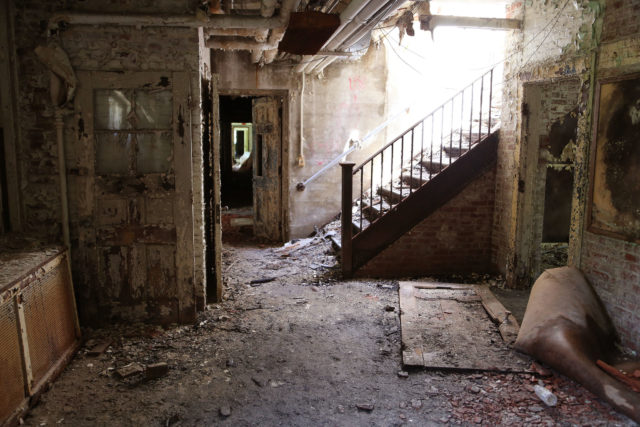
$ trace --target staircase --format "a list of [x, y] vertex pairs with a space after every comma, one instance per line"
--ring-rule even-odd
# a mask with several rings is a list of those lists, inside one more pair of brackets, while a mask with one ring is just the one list
[[341, 238], [343, 274], [348, 277], [372, 258], [460, 192], [472, 181], [480, 176], [495, 164], [497, 149], [500, 107], [493, 98], [493, 68], [375, 153], [357, 167], [351, 162], [342, 163], [342, 234]]

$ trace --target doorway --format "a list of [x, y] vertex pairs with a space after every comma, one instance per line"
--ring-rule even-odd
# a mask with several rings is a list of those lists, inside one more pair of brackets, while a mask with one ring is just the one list
[[219, 96], [220, 144], [220, 164], [222, 219], [222, 240], [228, 242], [245, 241], [255, 239], [277, 242], [283, 240], [285, 227], [284, 221], [285, 215], [283, 191], [283, 162], [286, 145], [283, 130], [283, 112], [284, 96], [266, 94], [223, 94]]
[[10, 229], [9, 203], [8, 192], [7, 168], [5, 160], [4, 133], [3, 128], [0, 126], [0, 154], [2, 154], [2, 158], [0, 160], [0, 234], [7, 233]]
[[577, 138], [578, 111], [577, 107], [580, 93], [580, 83], [572, 78], [561, 81], [525, 84], [524, 90], [522, 150], [520, 161], [521, 167], [519, 188], [520, 196], [516, 250], [516, 286], [529, 287], [545, 269], [567, 265], [573, 194], [575, 142]]

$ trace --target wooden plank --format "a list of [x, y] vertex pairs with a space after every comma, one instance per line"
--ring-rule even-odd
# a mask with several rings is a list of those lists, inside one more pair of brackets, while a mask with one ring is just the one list
[[464, 284], [447, 283], [431, 282], [413, 282], [415, 288], [422, 289], [468, 289], [470, 285]]
[[34, 387], [34, 378], [31, 360], [31, 354], [29, 344], [25, 314], [24, 309], [24, 303], [22, 298], [22, 294], [18, 294], [14, 301], [15, 307], [15, 311], [17, 314], [18, 325], [20, 340], [20, 347], [22, 358], [25, 386], [25, 391], [26, 395], [31, 395]]
[[416, 301], [414, 297], [414, 288], [412, 282], [400, 282], [399, 287], [400, 299], [399, 299], [401, 322], [401, 335], [403, 346], [403, 364], [410, 366], [420, 366], [424, 365], [422, 347], [416, 342], [415, 344], [413, 337], [419, 336], [419, 331], [416, 330], [419, 323], [417, 317]]
[[486, 285], [478, 285], [474, 288], [480, 297], [481, 297], [483, 306], [493, 321], [498, 325], [499, 331], [504, 342], [510, 345], [514, 343], [517, 337], [519, 330], [519, 325], [516, 318], [503, 306]]
[[185, 323], [194, 322], [196, 318], [196, 310], [194, 276], [193, 212], [192, 171], [192, 153], [193, 129], [190, 125], [190, 117], [193, 113], [191, 106], [188, 101], [191, 95], [191, 74], [187, 72], [176, 72], [172, 74], [174, 89], [173, 114], [174, 136], [174, 167], [176, 178], [176, 187], [174, 209], [174, 214], [177, 239], [176, 244], [176, 280], [180, 322]]
[[222, 234], [221, 207], [221, 186], [220, 163], [220, 129], [219, 106], [219, 74], [212, 74], [212, 102], [213, 102], [212, 115], [213, 132], [212, 139], [213, 159], [212, 163], [213, 169], [214, 226], [214, 255], [213, 253], [215, 268], [215, 302], [221, 302], [223, 293], [222, 266], [222, 242], [221, 238]]
[[495, 298], [486, 287], [482, 288], [476, 285], [452, 284], [442, 284], [431, 282], [400, 282], [399, 291], [400, 300], [401, 332], [403, 347], [403, 364], [413, 366], [420, 366], [435, 369], [472, 370], [515, 372], [530, 372], [530, 360], [511, 349], [501, 336], [497, 323], [488, 314], [490, 309], [493, 316], [504, 319], [510, 319], [511, 315]]

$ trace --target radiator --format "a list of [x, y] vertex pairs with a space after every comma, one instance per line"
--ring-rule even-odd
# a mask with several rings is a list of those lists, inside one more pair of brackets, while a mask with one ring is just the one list
[[33, 398], [46, 389], [48, 384], [66, 365], [78, 347], [80, 335], [68, 259], [68, 252], [56, 249], [45, 250], [0, 252], [0, 425], [15, 424], [27, 409]]

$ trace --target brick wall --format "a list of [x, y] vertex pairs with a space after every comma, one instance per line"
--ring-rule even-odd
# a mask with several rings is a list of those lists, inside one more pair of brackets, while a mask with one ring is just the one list
[[[527, 224], [525, 233], [531, 240], [527, 246], [531, 255], [529, 260], [522, 260], [528, 268], [519, 271], [521, 281], [533, 283], [542, 272], [540, 245], [542, 241], [544, 216], [545, 212], [545, 195], [547, 176], [547, 168], [549, 163], [555, 163], [548, 150], [539, 149], [540, 138], [548, 138], [552, 127], [556, 123], [562, 122], [563, 118], [578, 106], [580, 95], [580, 81], [576, 79], [563, 79], [563, 80], [532, 85], [539, 95], [539, 107], [534, 108], [538, 113], [529, 115], [526, 143], [535, 145], [527, 152], [533, 156], [525, 158], [526, 168], [532, 168], [525, 178], [525, 188], [530, 185], [532, 191], [524, 206], [523, 222]], [[524, 100], [534, 112], [535, 110], [527, 96], [529, 88], [525, 88]], [[551, 206], [546, 209], [552, 209], [555, 207]], [[567, 203], [571, 203], [570, 198]]]
[[495, 167], [471, 183], [460, 193], [371, 260], [356, 273], [360, 277], [388, 277], [419, 276], [454, 273], [491, 272], [496, 271], [491, 261], [491, 238], [494, 203]]
[[[573, 77], [580, 79], [588, 78], [588, 66], [590, 62], [590, 51], [588, 47], [591, 40], [595, 6], [579, 2], [574, 5], [570, 2], [534, 0], [525, 2], [514, 0], [507, 5], [507, 17], [523, 19], [523, 31], [512, 31], [507, 38], [504, 67], [503, 100], [496, 181], [496, 198], [492, 238], [493, 261], [510, 286], [515, 286], [522, 270], [519, 235], [521, 228], [529, 225], [516, 223], [524, 207], [524, 194], [518, 187], [526, 171], [526, 154], [522, 139], [524, 121], [522, 115], [524, 84], [536, 82], [544, 83], [554, 81], [560, 78]], [[578, 152], [589, 142], [578, 138]], [[577, 184], [582, 188], [584, 181]]]
[[583, 236], [583, 255], [581, 268], [588, 280], [594, 287], [599, 296], [603, 301], [623, 344], [636, 350], [640, 350], [640, 245], [608, 237], [585, 232]]
[[[581, 269], [602, 300], [617, 330], [623, 345], [640, 352], [640, 245], [630, 242], [593, 233], [586, 226], [582, 236]], [[606, 6], [603, 21], [603, 33], [596, 79], [623, 77], [640, 71], [640, 0], [608, 0]], [[591, 150], [595, 149], [595, 141], [592, 141]]]

